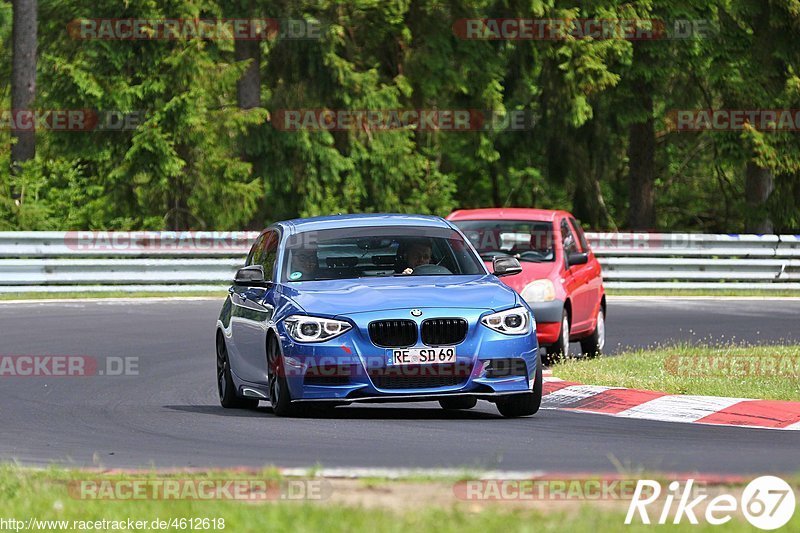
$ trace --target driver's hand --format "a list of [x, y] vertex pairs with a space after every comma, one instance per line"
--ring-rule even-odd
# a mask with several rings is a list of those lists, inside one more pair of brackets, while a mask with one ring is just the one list
[[409, 268], [407, 268], [403, 270], [402, 274], [406, 275], [410, 275], [413, 273], [413, 269]]

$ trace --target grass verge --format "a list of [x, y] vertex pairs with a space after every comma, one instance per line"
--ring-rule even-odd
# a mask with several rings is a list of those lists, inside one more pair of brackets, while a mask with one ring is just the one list
[[[94, 474], [79, 471], [56, 469], [33, 471], [11, 466], [0, 466], [0, 516], [4, 520], [39, 520], [39, 529], [55, 531], [88, 529], [86, 523], [134, 520], [147, 525], [143, 529], [136, 526], [132, 530], [153, 530], [152, 520], [166, 521], [168, 526], [159, 530], [184, 530], [195, 529], [238, 532], [289, 531], [396, 532], [573, 531], [652, 531], [652, 526], [640, 524], [623, 526], [628, 502], [538, 501], [526, 507], [510, 502], [472, 502], [459, 500], [453, 496], [452, 484], [433, 485], [433, 491], [420, 483], [402, 488], [403, 482], [389, 481], [376, 488], [350, 484], [349, 488], [333, 487], [324, 499], [287, 501], [280, 498], [256, 503], [226, 500], [149, 499], [115, 500], [82, 499], [70, 488], [82, 480], [103, 481], [131, 479], [131, 476]], [[216, 472], [205, 474], [172, 474], [184, 483], [190, 480], [256, 479], [253, 474]], [[665, 531], [719, 531], [716, 527], [701, 522], [701, 525], [660, 526]], [[725, 531], [751, 531], [750, 527], [740, 514], [725, 525]], [[400, 497], [421, 492], [431, 499], [417, 499], [419, 506], [396, 505]], [[284, 481], [273, 471], [266, 471], [257, 478], [280, 482]], [[800, 528], [799, 512], [785, 528]], [[165, 479], [164, 475], [137, 475], [136, 479]], [[383, 503], [375, 506], [369, 503], [370, 494]], [[650, 513], [657, 519], [661, 505]], [[40, 521], [61, 521], [64, 527], [55, 523], [44, 524]], [[186, 527], [199, 519], [199, 527]], [[104, 528], [90, 528], [113, 530], [108, 522]], [[361, 499], [349, 498], [359, 492]], [[5, 529], [15, 530], [6, 522]]]
[[612, 386], [660, 391], [676, 394], [703, 395], [778, 400], [800, 401], [800, 346], [795, 345], [783, 346], [769, 345], [763, 346], [700, 346], [678, 345], [625, 353], [618, 356], [590, 360], [574, 359], [561, 362], [553, 367], [553, 375], [562, 379], [586, 384]]

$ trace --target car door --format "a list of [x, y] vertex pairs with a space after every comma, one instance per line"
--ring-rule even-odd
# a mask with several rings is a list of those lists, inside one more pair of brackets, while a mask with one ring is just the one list
[[585, 265], [569, 265], [568, 258], [570, 253], [581, 251], [578, 240], [573, 229], [566, 218], [562, 218], [560, 225], [562, 244], [566, 268], [570, 276], [570, 283], [568, 290], [572, 304], [572, 315], [571, 334], [582, 332], [587, 326], [587, 322], [590, 318], [589, 303], [586, 284], [588, 279]]
[[587, 241], [582, 228], [578, 222], [574, 217], [570, 217], [570, 222], [577, 236], [581, 250], [588, 254], [588, 261], [583, 270], [585, 279], [587, 303], [590, 306], [589, 319], [591, 322], [595, 317], [595, 311], [598, 309], [602, 295], [602, 272], [600, 264], [594, 255]]
[[240, 379], [252, 382], [266, 384], [267, 380], [266, 349], [267, 324], [274, 314], [275, 301], [276, 262], [280, 237], [277, 230], [267, 230], [256, 241], [245, 266], [260, 265], [264, 268], [265, 278], [269, 283], [266, 287], [234, 285], [230, 290], [232, 306], [231, 326], [232, 336], [236, 349], [230, 354], [232, 368]]

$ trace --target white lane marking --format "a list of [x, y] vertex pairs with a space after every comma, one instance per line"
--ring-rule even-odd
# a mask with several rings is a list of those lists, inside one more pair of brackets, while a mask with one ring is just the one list
[[574, 385], [558, 390], [543, 397], [543, 407], [550, 408], [568, 407], [573, 404], [582, 400], [596, 395], [613, 388], [612, 387], [585, 385]]
[[292, 477], [303, 477], [312, 476], [328, 478], [377, 478], [398, 479], [422, 476], [426, 477], [457, 478], [463, 477], [467, 474], [477, 479], [501, 479], [527, 480], [544, 476], [546, 472], [541, 470], [535, 471], [485, 471], [477, 470], [444, 468], [438, 469], [396, 468], [341, 467], [316, 469], [315, 468], [279, 468], [281, 475]]
[[663, 396], [646, 402], [619, 413], [615, 416], [630, 418], [677, 422], [694, 422], [704, 417], [746, 400], [747, 399], [717, 397], [695, 396]]
[[800, 431], [800, 422], [798, 422], [793, 424], [781, 429], [787, 430], [794, 431]]

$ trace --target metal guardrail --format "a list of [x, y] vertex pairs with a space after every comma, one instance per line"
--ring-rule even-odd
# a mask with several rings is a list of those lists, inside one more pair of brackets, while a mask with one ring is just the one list
[[[0, 232], [0, 292], [79, 292], [114, 291], [192, 292], [225, 290], [258, 232], [88, 232]], [[621, 289], [657, 289], [672, 288], [737, 290], [760, 289], [800, 290], [800, 235], [739, 235], [644, 233], [587, 233], [587, 238], [603, 266], [606, 287]]]
[[587, 237], [602, 265], [607, 288], [626, 289], [709, 289], [732, 290], [800, 290], [800, 235], [679, 234], [663, 233], [588, 233]]
[[48, 258], [71, 257], [103, 257], [107, 258], [130, 257], [224, 257], [239, 258], [246, 255], [259, 232], [245, 231], [200, 231], [194, 232], [142, 231], [125, 232], [109, 231], [72, 231], [68, 232], [0, 232], [0, 258]]

